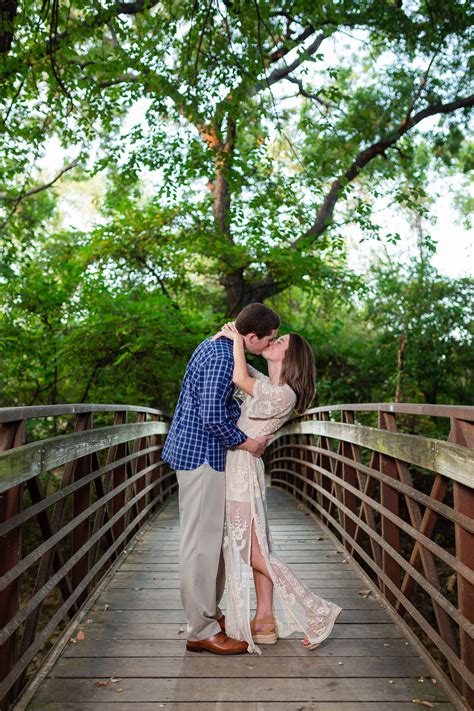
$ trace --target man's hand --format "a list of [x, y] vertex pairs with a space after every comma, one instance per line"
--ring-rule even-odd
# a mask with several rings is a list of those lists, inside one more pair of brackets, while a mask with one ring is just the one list
[[268, 443], [273, 436], [272, 434], [260, 436], [256, 438], [252, 438], [248, 437], [247, 440], [240, 445], [238, 445], [237, 449], [242, 449], [251, 453], [254, 457], [258, 458], [263, 456], [266, 447]]

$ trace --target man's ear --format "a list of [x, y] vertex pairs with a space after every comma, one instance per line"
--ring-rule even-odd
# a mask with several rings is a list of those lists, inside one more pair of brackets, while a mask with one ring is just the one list
[[252, 347], [252, 343], [253, 344], [256, 337], [256, 333], [250, 333], [242, 336], [244, 341], [245, 347], [247, 350]]

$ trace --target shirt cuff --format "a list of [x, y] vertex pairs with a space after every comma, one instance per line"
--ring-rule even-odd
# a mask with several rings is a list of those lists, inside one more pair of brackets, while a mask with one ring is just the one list
[[226, 445], [228, 449], [232, 449], [236, 447], [246, 441], [249, 438], [242, 431], [237, 428], [236, 436], [232, 438], [232, 443]]
[[223, 425], [216, 424], [204, 426], [205, 431], [206, 430], [220, 441], [227, 449], [231, 449], [246, 441], [247, 437], [237, 426], [227, 423]]

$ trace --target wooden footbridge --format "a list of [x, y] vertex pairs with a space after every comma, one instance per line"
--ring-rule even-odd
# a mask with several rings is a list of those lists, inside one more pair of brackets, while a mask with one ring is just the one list
[[159, 459], [169, 417], [156, 410], [113, 405], [80, 405], [0, 409], [0, 709], [133, 711], [167, 709], [350, 711], [398, 711], [426, 707], [443, 711], [472, 708], [474, 701], [474, 408], [391, 404], [345, 405], [314, 409], [293, 420], [277, 435], [267, 451], [269, 520], [279, 553], [313, 590], [344, 608], [331, 636], [316, 651], [306, 651], [297, 636], [264, 648], [262, 656], [221, 657], [185, 652], [185, 620], [179, 597], [179, 528], [175, 474]]

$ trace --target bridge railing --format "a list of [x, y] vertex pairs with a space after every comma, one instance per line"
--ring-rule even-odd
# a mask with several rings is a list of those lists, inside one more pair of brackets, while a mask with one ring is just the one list
[[114, 405], [81, 405], [73, 405], [0, 409], [0, 708], [5, 709], [24, 687], [29, 668], [37, 666], [40, 658], [68, 620], [73, 617], [89, 594], [148, 518], [176, 488], [176, 477], [159, 457], [170, 418], [164, 413], [153, 409]]
[[[390, 609], [399, 615], [411, 636], [446, 685], [456, 689], [460, 700], [470, 708], [474, 701], [474, 458], [474, 407], [389, 404], [347, 405], [312, 409], [280, 430], [266, 452], [272, 485], [288, 490], [319, 518], [345, 549], [345, 559], [352, 558], [383, 594]], [[448, 418], [447, 442], [433, 434], [443, 428], [439, 418]]]

